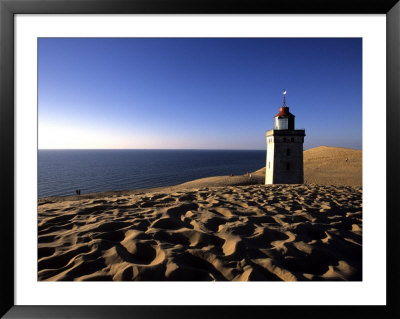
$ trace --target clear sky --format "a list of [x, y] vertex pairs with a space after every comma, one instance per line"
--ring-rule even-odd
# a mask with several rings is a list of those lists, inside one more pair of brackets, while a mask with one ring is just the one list
[[39, 149], [94, 148], [219, 149], [266, 149], [265, 132], [273, 127], [273, 118], [282, 104], [282, 91], [287, 90], [287, 104], [296, 118], [296, 128], [306, 128], [305, 149], [323, 145], [362, 149], [362, 40], [347, 38], [338, 39], [298, 38], [233, 38], [185, 39], [163, 38], [65, 39], [41, 38], [39, 42], [38, 73], [38, 99]]

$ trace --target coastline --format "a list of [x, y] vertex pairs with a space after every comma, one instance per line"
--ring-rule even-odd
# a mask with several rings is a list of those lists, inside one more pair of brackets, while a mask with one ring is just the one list
[[200, 281], [208, 280], [219, 281], [297, 281], [322, 280], [362, 281], [362, 208], [361, 151], [351, 158], [347, 152], [345, 161], [342, 149], [333, 149], [339, 155], [325, 160], [325, 171], [322, 176], [319, 172], [324, 163], [319, 158], [326, 158], [326, 148], [322, 147], [314, 157], [316, 165], [307, 166], [308, 172], [315, 170], [316, 174], [305, 176], [305, 184], [286, 184], [264, 185], [265, 169], [260, 169], [248, 175], [208, 177], [173, 186], [123, 191], [113, 191], [72, 196], [38, 198], [38, 281], [45, 281]]
[[219, 187], [234, 186], [255, 185], [264, 184], [265, 178], [265, 168], [261, 169], [251, 173], [251, 179], [246, 174], [230, 176], [229, 175], [223, 176], [215, 176], [198, 179], [175, 185], [159, 187], [130, 190], [119, 190], [84, 194], [78, 195], [56, 196], [51, 196], [38, 198], [38, 203], [53, 201], [76, 200], [83, 199], [90, 199], [114, 196], [115, 195], [119, 196], [159, 192], [172, 192], [174, 191], [192, 189], [202, 187]]
[[[353, 186], [358, 187], [362, 186], [362, 151], [358, 150], [336, 147], [319, 146], [303, 152], [304, 156], [304, 184], [319, 185]], [[230, 176], [213, 176], [189, 181], [181, 184], [150, 188], [143, 188], [131, 190], [116, 190], [101, 192], [83, 194], [79, 195], [55, 196], [42, 197], [38, 198], [38, 202], [53, 201], [73, 200], [85, 198], [89, 199], [105, 197], [116, 195], [130, 195], [143, 193], [160, 192], [168, 192], [203, 187], [217, 187], [264, 184], [265, 180], [265, 167], [250, 173], [251, 179], [246, 174]]]

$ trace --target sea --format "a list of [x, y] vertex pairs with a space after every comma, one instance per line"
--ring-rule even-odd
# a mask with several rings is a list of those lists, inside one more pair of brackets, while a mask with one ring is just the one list
[[131, 190], [175, 185], [197, 179], [206, 177], [228, 175], [238, 175], [257, 170], [265, 166], [265, 150], [38, 150], [38, 197], [74, 195], [77, 189], [81, 189], [81, 194], [98, 192], [124, 190]]

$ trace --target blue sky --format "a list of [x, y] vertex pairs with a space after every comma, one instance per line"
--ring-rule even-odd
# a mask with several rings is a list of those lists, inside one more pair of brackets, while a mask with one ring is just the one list
[[134, 38], [95, 39], [39, 38], [38, 63], [38, 98], [39, 148], [138, 148], [179, 149], [266, 149], [265, 131], [273, 128], [273, 118], [282, 104], [282, 90], [287, 89], [287, 104], [296, 118], [296, 128], [306, 128], [305, 149], [323, 145], [362, 149], [362, 40], [347, 38], [338, 39], [298, 38], [229, 38], [200, 39]]

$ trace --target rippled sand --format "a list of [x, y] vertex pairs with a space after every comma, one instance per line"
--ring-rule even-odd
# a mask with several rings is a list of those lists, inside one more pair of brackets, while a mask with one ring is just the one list
[[119, 194], [110, 192], [101, 196], [89, 197], [50, 198], [40, 199], [38, 207], [38, 280], [160, 280], [225, 280], [236, 281], [259, 280], [362, 280], [362, 191], [361, 187], [304, 185], [251, 185], [246, 186], [205, 187], [186, 190], [166, 189], [148, 193]]

